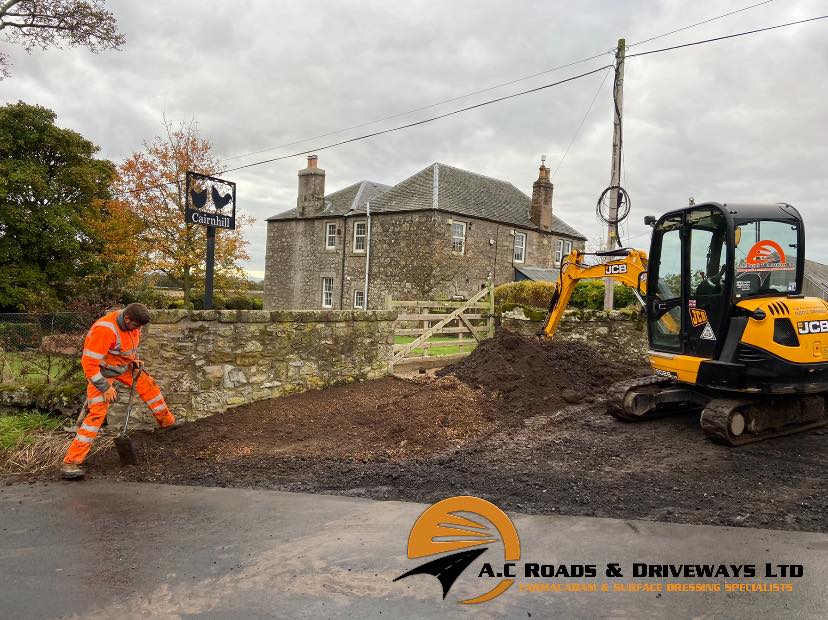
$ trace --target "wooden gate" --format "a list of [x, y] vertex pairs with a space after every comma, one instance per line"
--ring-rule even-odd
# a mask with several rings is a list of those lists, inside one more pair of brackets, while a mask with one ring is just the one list
[[[494, 335], [494, 288], [490, 283], [467, 301], [406, 301], [396, 300], [386, 297], [386, 308], [398, 311], [397, 324], [394, 336], [416, 336], [412, 342], [394, 344], [393, 364], [411, 364], [438, 359], [446, 363], [465, 356], [468, 352], [449, 355], [428, 355], [430, 349], [446, 347], [457, 347], [465, 344], [478, 342]], [[432, 341], [432, 336], [451, 335], [446, 340]]]

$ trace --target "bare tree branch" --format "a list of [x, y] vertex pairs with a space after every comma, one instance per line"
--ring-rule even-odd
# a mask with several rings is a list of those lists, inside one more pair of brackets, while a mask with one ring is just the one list
[[[0, 3], [0, 32], [7, 41], [21, 45], [26, 52], [30, 52], [36, 47], [43, 49], [50, 47], [83, 46], [96, 53], [105, 49], [118, 49], [125, 41], [124, 35], [119, 33], [114, 15], [103, 7], [104, 0], [6, 0]], [[0, 79], [8, 77], [10, 64], [7, 55], [0, 51]]]

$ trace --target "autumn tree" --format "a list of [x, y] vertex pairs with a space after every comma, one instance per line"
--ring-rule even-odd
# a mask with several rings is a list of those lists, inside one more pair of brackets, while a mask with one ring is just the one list
[[469, 269], [467, 255], [451, 252], [451, 239], [446, 237], [445, 232], [439, 221], [433, 218], [419, 223], [419, 237], [417, 243], [410, 243], [406, 245], [404, 252], [400, 252], [397, 260], [392, 258], [394, 272], [398, 274], [399, 280], [407, 283], [413, 294], [419, 299], [432, 299], [437, 293], [457, 294], [455, 281]]
[[[138, 239], [146, 265], [146, 270], [160, 272], [183, 283], [185, 304], [189, 306], [196, 281], [204, 278], [206, 250], [206, 227], [185, 223], [185, 177], [188, 170], [208, 175], [220, 170], [219, 161], [212, 155], [210, 141], [200, 136], [195, 123], [172, 124], [164, 120], [165, 134], [145, 143], [143, 150], [135, 153], [119, 166], [115, 192], [121, 202], [142, 221], [143, 227]], [[254, 223], [252, 217], [237, 214], [235, 230], [216, 229], [214, 284], [217, 290], [236, 288], [244, 279], [244, 273], [238, 262], [249, 258], [246, 249], [248, 243], [243, 237], [241, 227]]]
[[72, 300], [91, 294], [96, 282], [104, 282], [113, 265], [106, 255], [107, 247], [101, 234], [108, 226], [103, 208], [115, 175], [114, 164], [94, 157], [99, 148], [76, 132], [55, 126], [56, 113], [44, 108], [19, 102], [0, 107], [0, 309], [7, 311], [55, 310]]
[[[30, 52], [37, 47], [41, 48], [69, 46], [83, 46], [95, 52], [107, 49], [118, 49], [125, 41], [124, 35], [118, 32], [116, 20], [112, 13], [103, 8], [103, 0], [0, 0], [0, 34], [9, 42], [20, 44], [26, 52]], [[9, 60], [5, 53], [0, 52], [0, 80], [9, 76]]]

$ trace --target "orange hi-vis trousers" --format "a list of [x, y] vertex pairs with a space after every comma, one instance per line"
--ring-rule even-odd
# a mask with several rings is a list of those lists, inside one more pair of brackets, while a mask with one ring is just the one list
[[[64, 463], [75, 464], [81, 464], [86, 457], [107, 415], [108, 405], [100, 391], [90, 382], [87, 387], [87, 393], [89, 412], [85, 418], [69, 448], [64, 459]], [[175, 418], [167, 405], [158, 385], [144, 370], [139, 376], [135, 388], [138, 395], [149, 408], [153, 414], [160, 428], [164, 428], [174, 423]], [[129, 387], [134, 379], [129, 371], [111, 379], [105, 379], [109, 382], [117, 381]]]

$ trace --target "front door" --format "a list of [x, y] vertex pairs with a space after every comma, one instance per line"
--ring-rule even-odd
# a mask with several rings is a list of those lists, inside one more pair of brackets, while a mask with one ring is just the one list
[[709, 359], [716, 357], [717, 346], [723, 338], [726, 327], [728, 278], [726, 243], [727, 225], [723, 214], [717, 208], [699, 208], [686, 212], [686, 230], [687, 258], [689, 273], [687, 280], [687, 293], [686, 354]]
[[676, 214], [660, 221], [654, 229], [651, 247], [647, 289], [647, 307], [649, 342], [651, 350], [679, 353], [683, 352], [682, 326], [683, 318], [683, 280], [682, 276], [683, 254], [682, 240], [683, 226], [683, 214]]

